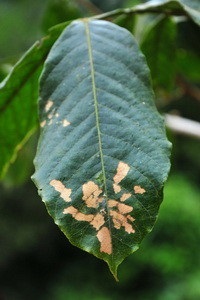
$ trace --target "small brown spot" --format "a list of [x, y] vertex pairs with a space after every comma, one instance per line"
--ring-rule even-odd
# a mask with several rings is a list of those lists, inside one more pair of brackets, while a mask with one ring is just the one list
[[134, 190], [135, 194], [143, 194], [147, 191], [144, 189], [140, 187], [142, 186], [137, 185], [139, 186], [134, 186]]
[[117, 207], [118, 203], [116, 200], [113, 200], [111, 198], [108, 202], [108, 207], [111, 208], [113, 207]]
[[122, 214], [126, 214], [132, 211], [133, 209], [134, 208], [130, 206], [123, 203], [118, 203], [118, 208], [120, 213]]
[[69, 207], [64, 209], [63, 214], [71, 214], [75, 219], [75, 217], [78, 212], [78, 211], [75, 207], [71, 206]]
[[66, 127], [71, 124], [70, 122], [65, 119], [62, 121], [63, 128], [64, 127]]
[[131, 197], [131, 194], [129, 193], [125, 193], [121, 196], [120, 200], [123, 202], [127, 200], [127, 199]]
[[49, 100], [48, 100], [47, 104], [45, 106], [45, 111], [48, 112], [52, 106], [53, 105], [53, 101]]
[[50, 121], [53, 117], [53, 113], [50, 113], [50, 115], [49, 113], [47, 117]]
[[128, 219], [129, 221], [131, 217], [132, 218], [130, 215], [126, 216], [120, 213], [121, 212], [113, 211], [114, 210], [110, 211], [110, 215], [111, 215], [113, 219], [114, 227], [117, 229], [121, 229], [119, 228], [124, 227], [126, 232], [130, 234], [131, 233], [135, 233], [135, 231], [131, 225], [131, 224], [128, 223]]
[[129, 165], [123, 162], [119, 162], [117, 169], [117, 173], [116, 174], [113, 178], [114, 182], [118, 184], [119, 183], [125, 178], [128, 173], [130, 169], [130, 167], [128, 166]]
[[99, 203], [101, 203], [103, 201], [103, 197], [99, 197], [99, 196], [102, 192], [98, 185], [91, 181], [90, 181], [85, 184], [83, 184], [82, 188], [83, 192], [83, 196], [82, 198], [86, 203], [87, 207], [90, 207], [97, 208]]
[[42, 127], [43, 128], [46, 124], [46, 120], [45, 120], [40, 123], [40, 127]]
[[127, 219], [128, 219], [133, 222], [135, 219], [129, 215], [128, 214]]
[[98, 231], [97, 236], [97, 237], [100, 243], [100, 251], [106, 253], [110, 255], [112, 252], [112, 244], [110, 232], [108, 228], [107, 227], [103, 227]]
[[64, 201], [69, 202], [71, 201], [70, 194], [71, 196], [71, 189], [66, 188], [62, 182], [58, 180], [52, 180], [50, 183], [50, 185], [54, 187], [54, 189], [60, 193], [60, 196]]
[[101, 215], [103, 214], [97, 213], [94, 217], [92, 221], [89, 223], [97, 230], [99, 230], [102, 225], [104, 225], [105, 221], [103, 216]]
[[95, 215], [89, 214], [87, 215], [80, 212], [77, 212], [77, 213], [74, 218], [78, 221], [82, 221], [91, 222], [93, 220], [94, 216]]
[[114, 183], [113, 186], [114, 191], [116, 194], [120, 192], [121, 190], [121, 188], [118, 184]]

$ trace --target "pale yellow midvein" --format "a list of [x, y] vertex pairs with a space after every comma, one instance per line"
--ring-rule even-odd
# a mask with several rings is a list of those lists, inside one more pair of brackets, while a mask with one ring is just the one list
[[91, 70], [92, 86], [94, 99], [94, 103], [96, 120], [96, 124], [97, 128], [99, 145], [99, 149], [101, 161], [103, 177], [105, 191], [106, 197], [107, 195], [107, 189], [105, 171], [104, 161], [102, 147], [101, 133], [100, 128], [99, 113], [97, 96], [96, 89], [95, 79], [95, 75], [93, 59], [92, 48], [91, 43], [90, 32], [89, 28], [88, 21], [85, 20], [85, 24], [87, 41], [89, 58]]
[[[95, 75], [94, 64], [93, 60], [92, 47], [90, 33], [89, 25], [87, 20], [85, 20], [84, 25], [85, 23], [86, 36], [87, 40], [88, 52], [90, 64], [91, 71], [92, 87], [94, 100], [95, 114], [96, 120], [96, 124], [98, 136], [99, 146], [99, 150], [101, 162], [103, 177], [104, 188], [106, 199], [107, 201], [108, 199], [107, 186], [106, 182], [106, 178], [104, 162], [102, 146], [102, 142], [101, 135], [100, 126], [99, 113], [97, 96], [95, 80]], [[110, 234], [111, 232], [111, 227], [110, 220], [108, 217], [109, 224]], [[109, 211], [108, 204], [107, 205], [107, 212]]]

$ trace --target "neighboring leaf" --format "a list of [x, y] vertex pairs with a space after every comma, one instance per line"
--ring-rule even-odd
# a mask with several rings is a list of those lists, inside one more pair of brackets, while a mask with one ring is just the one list
[[139, 45], [141, 45], [147, 37], [149, 33], [150, 32], [154, 29], [159, 22], [163, 19], [163, 15], [161, 14], [156, 15], [152, 13], [147, 13], [145, 14], [140, 14], [136, 15], [136, 19], [134, 28], [133, 33], [134, 36]]
[[1, 151], [0, 160], [0, 179], [4, 175], [10, 163], [16, 156], [17, 151], [19, 150], [34, 131], [37, 125], [37, 110], [38, 88], [38, 80], [41, 73], [43, 64], [50, 49], [66, 25], [66, 23], [53, 28], [48, 36], [37, 42], [32, 46], [13, 68], [11, 72], [0, 85], [0, 139], [1, 143], [0, 147]]
[[176, 25], [171, 18], [163, 18], [158, 22], [157, 22], [156, 26], [151, 29], [143, 40], [143, 43], [141, 44], [141, 48], [147, 60], [148, 65], [150, 69], [154, 87], [162, 88], [166, 90], [170, 90], [173, 86], [174, 82], [175, 71], [176, 49]]
[[62, 22], [66, 22], [68, 20], [72, 20], [81, 17], [81, 13], [76, 4], [71, 1], [67, 0], [49, 0], [47, 8], [44, 14], [42, 25], [43, 30], [47, 30], [51, 27], [57, 24]]
[[143, 238], [152, 228], [155, 222], [162, 197], [163, 184], [166, 179], [169, 168], [169, 152], [170, 144], [166, 139], [163, 121], [156, 110], [149, 78], [149, 71], [142, 55], [132, 35], [126, 30], [106, 21], [90, 21], [74, 21], [63, 33], [53, 47], [47, 59], [41, 80], [40, 109], [41, 134], [35, 162], [36, 171], [33, 178], [45, 203], [49, 213], [53, 217], [55, 222], [73, 244], [88, 252], [106, 261], [115, 277], [117, 276], [117, 267], [129, 254], [135, 251]]
[[153, 0], [146, 3], [135, 6], [132, 10], [134, 11], [141, 12], [150, 11], [154, 12], [158, 11], [158, 13], [163, 11], [167, 13], [168, 15], [171, 11], [172, 14], [176, 13], [181, 15], [181, 11], [185, 12], [196, 24], [200, 26], [200, 1], [198, 0]]
[[180, 74], [182, 74], [186, 78], [189, 80], [196, 81], [198, 84], [200, 81], [200, 71], [199, 73], [200, 67], [200, 58], [190, 51], [187, 51], [183, 49], [179, 49], [179, 50], [177, 53], [177, 68]]
[[135, 16], [125, 15], [120, 15], [120, 16], [113, 20], [113, 24], [114, 23], [122, 27], [127, 29], [128, 30], [132, 33], [133, 33], [133, 29], [135, 24]]

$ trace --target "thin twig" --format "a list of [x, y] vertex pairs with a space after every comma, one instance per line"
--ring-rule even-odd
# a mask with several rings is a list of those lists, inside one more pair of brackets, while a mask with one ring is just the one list
[[116, 17], [123, 14], [140, 14], [151, 13], [160, 14], [160, 13], [171, 16], [188, 16], [186, 12], [183, 11], [178, 9], [174, 10], [154, 8], [141, 9], [141, 8], [134, 7], [132, 8], [118, 9], [108, 12], [98, 15], [92, 17], [92, 18], [97, 19], [107, 19], [111, 17]]
[[179, 116], [168, 114], [166, 114], [165, 117], [165, 122], [167, 127], [176, 133], [188, 136], [194, 137], [200, 139], [200, 124], [199, 122], [184, 118]]

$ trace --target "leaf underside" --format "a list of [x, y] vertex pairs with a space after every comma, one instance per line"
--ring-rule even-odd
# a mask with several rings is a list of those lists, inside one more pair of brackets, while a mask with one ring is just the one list
[[39, 107], [40, 111], [41, 133], [35, 164], [36, 170], [33, 179], [48, 210], [55, 222], [69, 239], [71, 243], [107, 262], [113, 275], [117, 277], [117, 267], [129, 254], [135, 251], [143, 238], [152, 228], [155, 222], [162, 197], [163, 184], [166, 179], [169, 169], [169, 160], [170, 144], [166, 139], [163, 121], [155, 108], [149, 77], [149, 71], [142, 55], [132, 35], [126, 30], [107, 21], [83, 20], [72, 22], [66, 29], [54, 45], [47, 59], [41, 80]]

